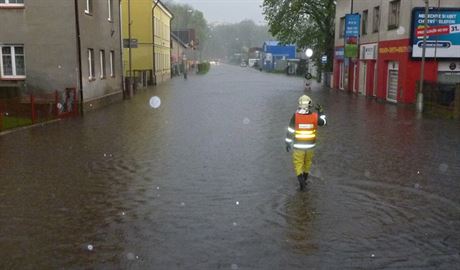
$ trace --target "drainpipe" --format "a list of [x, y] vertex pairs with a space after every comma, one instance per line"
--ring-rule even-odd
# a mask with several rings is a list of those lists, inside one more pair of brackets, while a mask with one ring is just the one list
[[154, 83], [155, 87], [157, 85], [156, 72], [156, 68], [155, 49], [155, 20], [154, 11], [159, 2], [159, 0], [157, 0], [152, 8], [152, 42], [153, 50], [152, 63], [153, 73]]
[[79, 11], [78, 0], [74, 0], [75, 14], [76, 34], [77, 55], [78, 69], [78, 77], [79, 75], [78, 82], [78, 89], [80, 97], [80, 108], [79, 108], [81, 116], [83, 116], [83, 97], [82, 76], [82, 71], [81, 50], [81, 41], [80, 34], [79, 15]]
[[171, 36], [172, 30], [172, 20], [174, 19], [174, 15], [172, 14], [171, 14], [172, 16], [170, 22], [170, 26], [169, 28], [170, 32], [169, 36], [170, 40], [170, 45], [169, 43], [170, 49], [170, 78], [174, 77], [173, 76], [172, 72], [171, 71], [171, 56], [172, 46], [173, 48], [172, 44], [172, 40]]
[[131, 6], [131, 2], [132, 1], [128, 0], [128, 40], [129, 60], [129, 98], [132, 98], [133, 96], [133, 85], [132, 66], [132, 62], [131, 35], [131, 12], [130, 8]]
[[121, 82], [123, 94], [123, 98], [124, 97], [126, 89], [125, 84], [124, 66], [123, 59], [123, 49], [124, 51], [123, 44], [122, 24], [122, 0], [119, 0], [119, 36], [120, 40], [119, 42], [120, 50], [121, 76]]
[[428, 20], [429, 1], [425, 0], [425, 8], [424, 29], [423, 43], [422, 52], [421, 73], [421, 74], [419, 90], [417, 94], [416, 105], [416, 109], [419, 113], [423, 112], [423, 94], [425, 66], [426, 45], [427, 34]]

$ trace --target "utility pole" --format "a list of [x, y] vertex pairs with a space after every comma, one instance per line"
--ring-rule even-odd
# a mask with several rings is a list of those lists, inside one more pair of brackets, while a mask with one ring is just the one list
[[417, 96], [416, 105], [416, 109], [419, 113], [423, 112], [423, 94], [424, 80], [425, 66], [426, 46], [427, 34], [428, 22], [429, 0], [425, 0], [425, 9], [424, 26], [424, 30], [422, 50], [421, 74], [419, 89]]

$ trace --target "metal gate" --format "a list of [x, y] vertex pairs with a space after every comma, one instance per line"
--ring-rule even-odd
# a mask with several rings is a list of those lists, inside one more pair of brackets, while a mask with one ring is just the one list
[[397, 62], [389, 62], [388, 68], [387, 87], [387, 100], [393, 102], [397, 102], [398, 81], [399, 75], [399, 63]]

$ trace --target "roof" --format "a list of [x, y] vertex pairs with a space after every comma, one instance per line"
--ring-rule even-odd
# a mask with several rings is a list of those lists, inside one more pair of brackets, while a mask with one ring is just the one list
[[187, 45], [176, 35], [172, 32], [171, 33], [171, 37], [181, 45], [185, 48], [187, 48]]

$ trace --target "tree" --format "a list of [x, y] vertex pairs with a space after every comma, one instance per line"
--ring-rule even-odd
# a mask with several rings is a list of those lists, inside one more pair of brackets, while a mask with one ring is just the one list
[[263, 42], [272, 38], [268, 31], [268, 27], [264, 25], [257, 25], [251, 20], [245, 20], [234, 24], [225, 24], [211, 25], [209, 26], [210, 32], [210, 38], [205, 49], [205, 55], [209, 58], [230, 58], [236, 54], [247, 54], [249, 48], [262, 46]]
[[[321, 63], [321, 56], [325, 54], [328, 58], [328, 62], [324, 68], [327, 71], [332, 71], [332, 62], [334, 50], [334, 29], [335, 7], [335, 0], [264, 0], [263, 7], [265, 17], [269, 24], [269, 30], [281, 43], [292, 43], [301, 48], [311, 47], [314, 51], [313, 61], [317, 63]], [[322, 65], [318, 65], [320, 74], [323, 69]]]
[[174, 18], [172, 21], [172, 30], [186, 29], [188, 28], [195, 29], [196, 37], [199, 41], [200, 44], [198, 48], [201, 51], [204, 45], [207, 41], [209, 33], [207, 22], [202, 12], [193, 8], [187, 4], [178, 4], [171, 1], [166, 1], [167, 7], [170, 9], [174, 16]]

